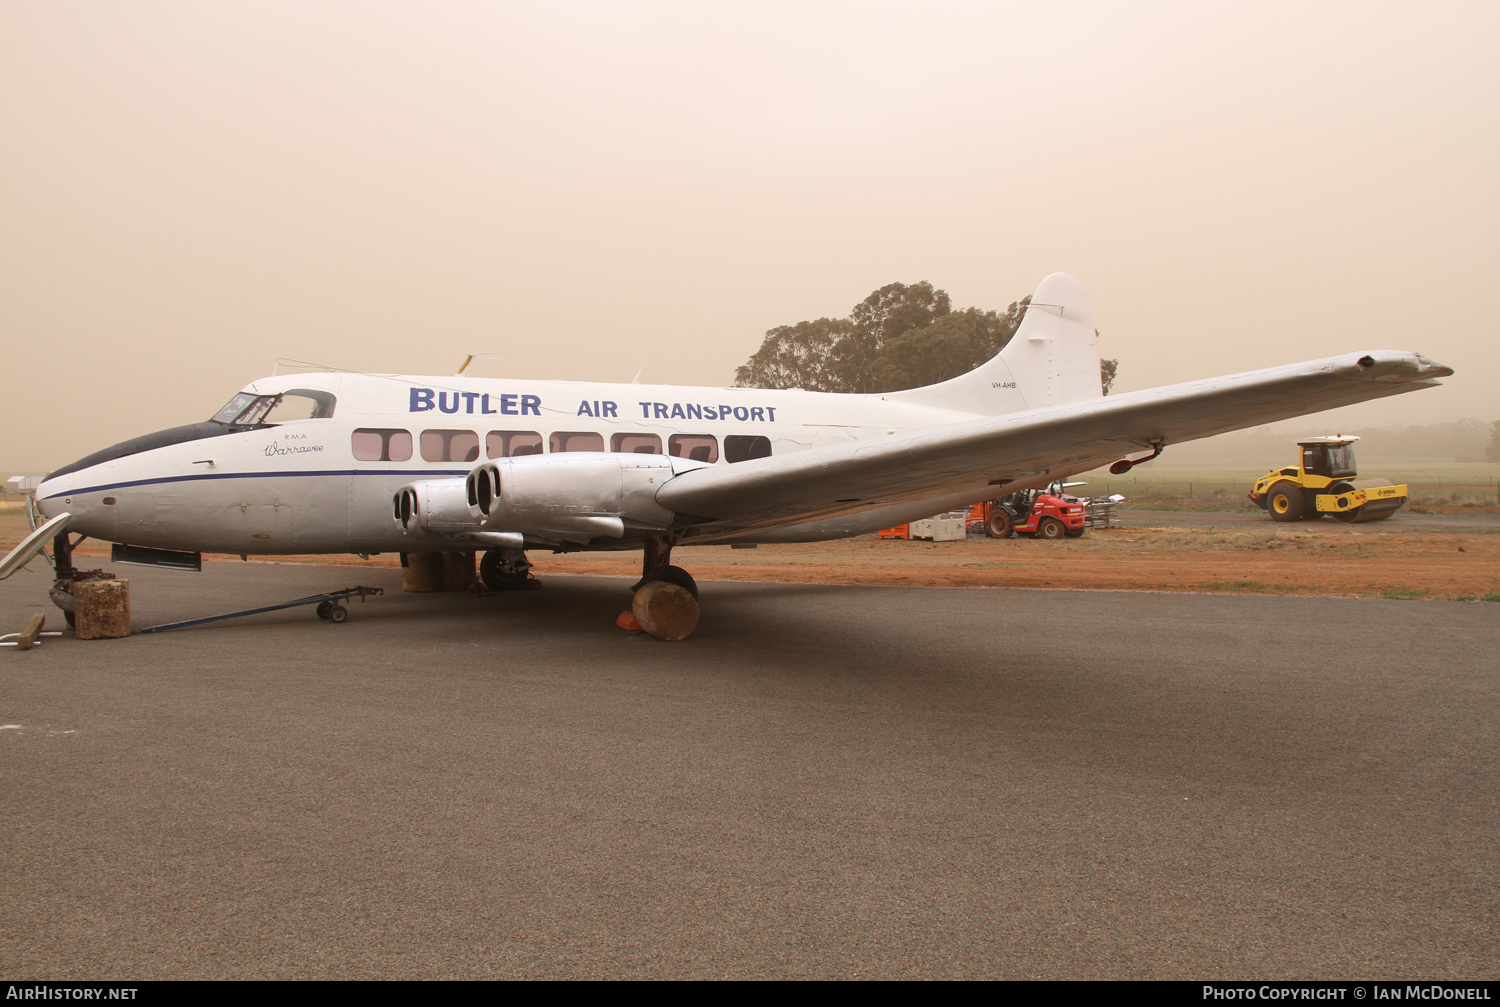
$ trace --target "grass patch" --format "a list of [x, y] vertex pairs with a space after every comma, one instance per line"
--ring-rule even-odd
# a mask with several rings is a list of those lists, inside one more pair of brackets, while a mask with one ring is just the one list
[[1387, 588], [1380, 593], [1380, 597], [1389, 600], [1416, 600], [1430, 597], [1432, 592], [1428, 589], [1394, 588]]
[[1306, 585], [1272, 584], [1249, 580], [1205, 582], [1190, 586], [1191, 590], [1222, 593], [1254, 593], [1278, 595], [1325, 595], [1330, 593], [1331, 588]]

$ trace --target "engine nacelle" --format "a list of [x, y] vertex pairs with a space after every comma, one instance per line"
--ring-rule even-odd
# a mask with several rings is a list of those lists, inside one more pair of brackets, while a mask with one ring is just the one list
[[476, 467], [465, 480], [464, 490], [470, 520], [488, 530], [517, 532], [562, 541], [583, 543], [598, 537], [622, 538], [627, 529], [666, 530], [674, 515], [656, 502], [656, 491], [673, 476], [676, 465], [684, 461], [660, 455], [577, 452], [495, 459]]
[[465, 479], [456, 477], [419, 480], [399, 489], [393, 498], [393, 517], [406, 534], [417, 537], [448, 537], [455, 533], [478, 530], [467, 505]]

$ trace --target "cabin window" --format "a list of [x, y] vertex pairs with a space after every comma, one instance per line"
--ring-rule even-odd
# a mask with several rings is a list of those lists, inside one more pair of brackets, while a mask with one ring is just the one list
[[602, 452], [605, 448], [602, 434], [595, 432], [555, 432], [550, 436], [549, 451], [553, 453], [590, 451]]
[[475, 432], [467, 430], [443, 429], [424, 430], [420, 437], [420, 448], [422, 459], [431, 462], [476, 462], [479, 454], [479, 438]]
[[276, 395], [256, 395], [244, 392], [238, 393], [211, 419], [228, 425], [249, 426], [280, 423], [297, 420], [327, 418], [333, 416], [336, 400], [332, 394], [321, 390], [303, 389], [292, 389]]
[[679, 435], [671, 435], [668, 443], [670, 456], [683, 457], [692, 460], [712, 463], [718, 461], [718, 441], [713, 435]]
[[366, 429], [355, 429], [352, 435], [353, 456], [360, 461], [407, 461], [412, 457], [413, 449], [412, 433], [403, 429]]
[[543, 439], [539, 433], [532, 431], [490, 431], [486, 437], [486, 451], [489, 458], [512, 457], [543, 453]]
[[770, 439], [763, 435], [731, 435], [725, 437], [725, 456], [727, 461], [731, 463], [772, 456]]
[[611, 452], [623, 453], [662, 454], [662, 448], [661, 438], [654, 434], [624, 433], [618, 433], [611, 436]]

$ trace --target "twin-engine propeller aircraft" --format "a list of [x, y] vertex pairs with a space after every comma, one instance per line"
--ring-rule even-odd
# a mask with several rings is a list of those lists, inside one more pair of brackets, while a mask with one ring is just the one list
[[484, 551], [480, 578], [493, 590], [526, 583], [526, 550], [642, 549], [642, 586], [674, 584], [697, 597], [692, 578], [670, 561], [678, 544], [807, 542], [866, 533], [1072, 475], [1114, 461], [1119, 472], [1170, 444], [1435, 385], [1452, 370], [1416, 353], [1374, 350], [1103, 398], [1092, 308], [1079, 281], [1061, 272], [1042, 281], [1012, 341], [996, 357], [969, 373], [935, 385], [881, 394], [334, 373], [285, 375], [252, 382], [210, 419], [121, 442], [51, 473], [35, 493], [41, 514], [59, 521], [52, 529], [58, 578], [72, 576], [70, 533], [113, 542], [132, 559], [195, 566], [203, 553], [253, 554]]

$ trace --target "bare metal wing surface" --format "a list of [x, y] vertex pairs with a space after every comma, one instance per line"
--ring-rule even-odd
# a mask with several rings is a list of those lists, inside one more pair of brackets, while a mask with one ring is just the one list
[[1417, 353], [1373, 350], [994, 417], [870, 441], [819, 448], [727, 466], [706, 467], [680, 473], [659, 488], [657, 502], [691, 529], [688, 538], [701, 539], [750, 534], [923, 500], [969, 495], [978, 500], [1008, 492], [1004, 487], [1085, 471], [1132, 453], [1436, 385], [1453, 370]]

